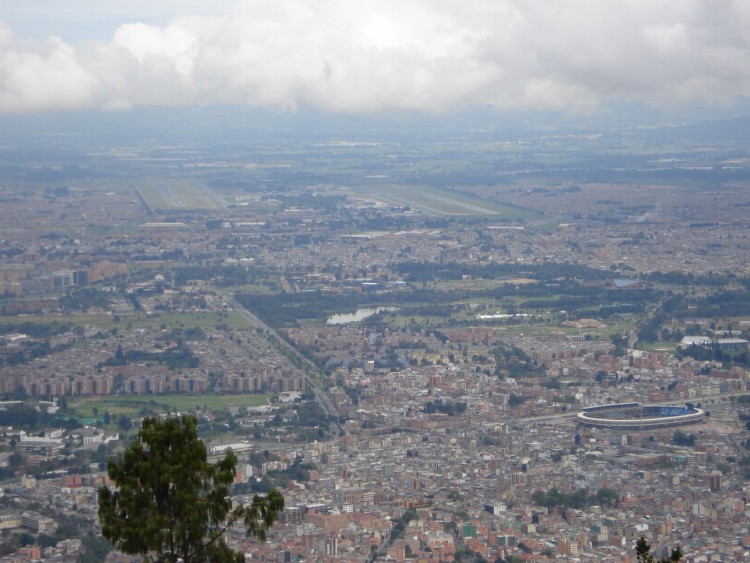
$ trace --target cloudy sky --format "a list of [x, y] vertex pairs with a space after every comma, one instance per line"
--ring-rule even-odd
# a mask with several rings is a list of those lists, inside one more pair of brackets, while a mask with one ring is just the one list
[[699, 103], [719, 106], [750, 95], [750, 3], [746, 0], [167, 0], [35, 0], [31, 2], [0, 0], [0, 114], [55, 112], [92, 108], [123, 110], [131, 107], [225, 103], [291, 109], [306, 105], [337, 113], [371, 113], [391, 109], [443, 112], [485, 105], [504, 110], [558, 110], [590, 113], [605, 104], [624, 102], [670, 107]]

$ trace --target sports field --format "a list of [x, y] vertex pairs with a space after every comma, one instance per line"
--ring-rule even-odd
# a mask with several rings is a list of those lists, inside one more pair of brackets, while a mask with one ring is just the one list
[[268, 404], [269, 395], [256, 394], [230, 395], [204, 394], [172, 394], [170, 395], [124, 395], [101, 397], [88, 397], [72, 398], [68, 400], [68, 408], [81, 418], [91, 418], [102, 417], [105, 411], [114, 416], [126, 415], [133, 418], [146, 413], [170, 413], [174, 411], [184, 413], [202, 409], [210, 411], [220, 411], [230, 406], [243, 407], [251, 407]]
[[385, 185], [359, 186], [351, 188], [358, 196], [395, 205], [403, 206], [432, 215], [441, 216], [489, 216], [501, 219], [517, 219], [535, 216], [534, 212], [529, 210], [489, 200], [483, 199], [461, 192], [430, 186], [413, 186]]

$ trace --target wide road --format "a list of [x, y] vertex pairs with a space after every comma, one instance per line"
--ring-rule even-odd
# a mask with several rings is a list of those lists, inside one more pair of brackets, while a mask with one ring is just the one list
[[672, 290], [661, 296], [659, 300], [654, 305], [650, 307], [640, 320], [632, 326], [630, 330], [626, 333], [629, 349], [635, 349], [638, 341], [638, 335], [640, 327], [652, 319], [661, 309], [668, 298], [675, 294]]
[[305, 373], [305, 386], [314, 392], [317, 403], [332, 420], [331, 425], [337, 434], [342, 430], [339, 424], [339, 412], [324, 389], [320, 387], [316, 380], [309, 376], [310, 373], [316, 374], [318, 379], [322, 381], [323, 377], [317, 366], [284, 339], [273, 329], [232, 297], [233, 306], [253, 328], [259, 328], [266, 332], [267, 338], [271, 336], [275, 346], [284, 354], [297, 360]]

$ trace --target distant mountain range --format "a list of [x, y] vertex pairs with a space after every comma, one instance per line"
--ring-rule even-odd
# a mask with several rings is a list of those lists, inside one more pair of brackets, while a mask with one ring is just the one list
[[750, 116], [743, 116], [715, 121], [708, 121], [669, 127], [662, 127], [644, 131], [644, 135], [655, 140], [690, 140], [698, 142], [704, 142], [719, 143], [723, 142], [742, 143], [750, 142]]
[[557, 136], [573, 138], [580, 136], [600, 135], [612, 139], [620, 138], [641, 139], [657, 142], [678, 141], [745, 143], [750, 141], [750, 115], [726, 118], [718, 114], [697, 110], [691, 114], [665, 115], [651, 108], [631, 107], [613, 107], [591, 115], [574, 115], [561, 112], [503, 112], [488, 107], [474, 108], [443, 114], [393, 111], [369, 115], [329, 114], [313, 108], [299, 108], [295, 111], [231, 106], [212, 105], [204, 107], [138, 108], [132, 110], [108, 112], [93, 110], [34, 115], [0, 115], [0, 136], [5, 142], [47, 146], [78, 144], [96, 146], [108, 143], [172, 142], [209, 144], [239, 141], [266, 142], [324, 142], [337, 139], [394, 142], [439, 142], [449, 140], [496, 140], [508, 141]]

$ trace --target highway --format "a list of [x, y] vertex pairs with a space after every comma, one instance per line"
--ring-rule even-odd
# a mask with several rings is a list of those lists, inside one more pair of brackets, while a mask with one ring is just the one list
[[233, 306], [252, 327], [261, 329], [265, 332], [266, 336], [277, 348], [282, 353], [297, 363], [305, 373], [305, 386], [315, 394], [315, 400], [328, 416], [332, 418], [331, 426], [337, 435], [341, 430], [339, 422], [339, 412], [328, 395], [309, 374], [315, 374], [320, 381], [324, 379], [317, 366], [279, 335], [275, 330], [260, 319], [232, 297]]

